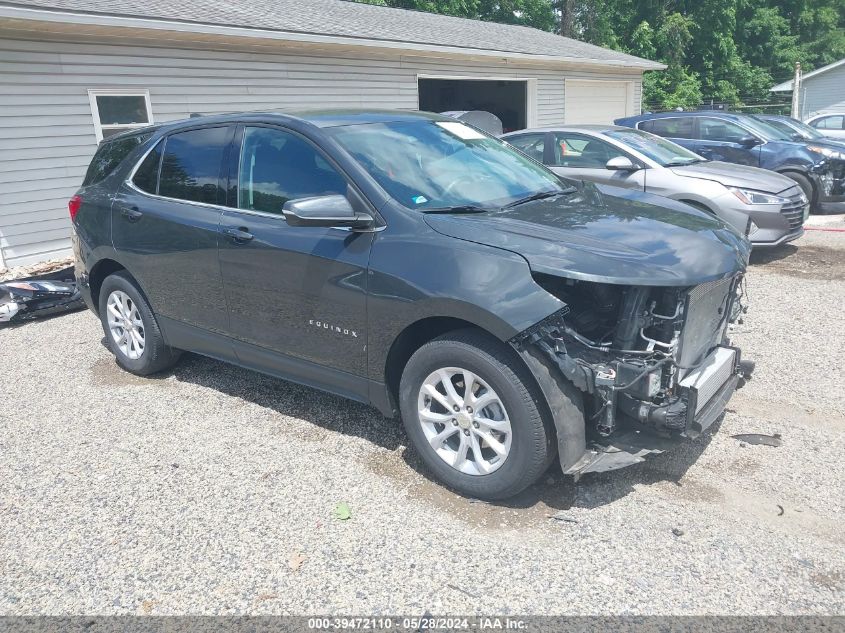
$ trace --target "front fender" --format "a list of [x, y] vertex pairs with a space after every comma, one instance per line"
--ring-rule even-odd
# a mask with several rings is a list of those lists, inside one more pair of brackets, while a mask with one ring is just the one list
[[442, 236], [432, 230], [422, 235], [380, 236], [373, 245], [368, 278], [368, 374], [371, 380], [383, 381], [385, 364], [392, 344], [403, 330], [422, 319], [433, 317], [450, 317], [471, 323], [487, 331], [504, 342], [563, 307], [563, 303], [534, 282], [527, 262], [520, 256], [505, 250]]

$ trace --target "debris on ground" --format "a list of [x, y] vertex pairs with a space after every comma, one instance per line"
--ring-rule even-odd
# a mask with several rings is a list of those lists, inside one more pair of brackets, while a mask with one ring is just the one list
[[673, 528], [672, 531], [673, 535], [677, 536], [678, 537], [682, 536], [686, 533], [681, 529], [679, 528]]
[[347, 520], [351, 518], [351, 512], [350, 508], [348, 504], [343, 502], [338, 504], [334, 511], [335, 517], [340, 520]]
[[26, 266], [20, 266], [8, 269], [0, 268], [0, 283], [17, 279], [39, 277], [58, 272], [73, 266], [73, 258], [60, 258]]
[[578, 519], [564, 512], [560, 512], [554, 515], [550, 515], [550, 519], [561, 522], [574, 523], [579, 523]]
[[288, 560], [289, 566], [292, 571], [298, 571], [301, 566], [305, 562], [306, 558], [303, 554], [298, 552], [290, 556]]
[[778, 433], [772, 435], [758, 434], [740, 434], [734, 435], [731, 437], [745, 443], [755, 445], [765, 445], [775, 447], [780, 447], [782, 444], [782, 438]]
[[70, 266], [21, 279], [0, 283], [0, 323], [7, 322], [16, 323], [51, 315], [83, 309], [85, 307], [74, 278], [74, 268]]

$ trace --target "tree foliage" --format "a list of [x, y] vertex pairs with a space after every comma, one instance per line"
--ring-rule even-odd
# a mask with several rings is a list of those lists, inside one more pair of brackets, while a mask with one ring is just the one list
[[651, 108], [691, 107], [709, 99], [735, 106], [744, 102], [766, 99], [773, 84], [790, 79], [795, 61], [800, 61], [805, 71], [845, 58], [845, 0], [361, 0], [376, 4], [534, 27], [666, 63], [667, 71], [647, 73], [644, 79], [644, 101]]

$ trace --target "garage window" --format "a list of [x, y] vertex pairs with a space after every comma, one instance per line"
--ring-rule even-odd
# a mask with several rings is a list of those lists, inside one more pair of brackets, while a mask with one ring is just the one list
[[88, 90], [93, 117], [96, 137], [98, 142], [105, 138], [130, 129], [147, 126], [153, 122], [149, 95], [149, 91], [112, 91]]

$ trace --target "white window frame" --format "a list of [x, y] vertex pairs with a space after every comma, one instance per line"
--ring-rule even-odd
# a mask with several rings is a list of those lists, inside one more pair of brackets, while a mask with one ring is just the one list
[[[103, 141], [103, 130], [118, 129], [129, 129], [145, 127], [154, 123], [150, 99], [149, 90], [129, 89], [89, 89], [88, 93], [97, 143]], [[109, 124], [103, 125], [100, 120], [97, 98], [100, 96], [126, 96], [143, 97], [145, 104], [148, 122], [135, 124]]]

